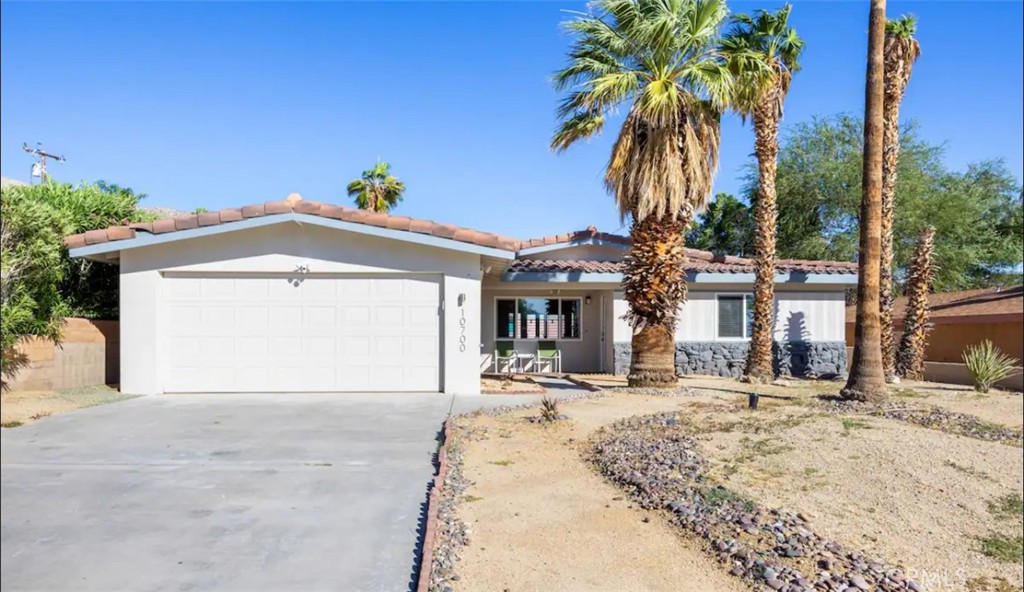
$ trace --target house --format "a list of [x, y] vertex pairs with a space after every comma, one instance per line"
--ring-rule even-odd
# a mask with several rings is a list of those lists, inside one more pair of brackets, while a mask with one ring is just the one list
[[[621, 318], [626, 309], [620, 289], [622, 262], [629, 239], [589, 229], [569, 234], [523, 241], [471, 229], [307, 201], [293, 193], [287, 200], [86, 232], [65, 239], [71, 255], [120, 266], [122, 391], [134, 393], [211, 392], [405, 391], [479, 393], [481, 372], [505, 364], [528, 370], [560, 370], [566, 372], [623, 372], [628, 368], [631, 329]], [[679, 371], [739, 375], [747, 346], [754, 265], [750, 260], [691, 250], [689, 302], [682, 308], [677, 337]], [[844, 289], [857, 281], [854, 264], [810, 261], [779, 261], [776, 334], [781, 373], [833, 375], [845, 373], [846, 355], [843, 339]], [[556, 352], [560, 359], [537, 359]]]
[[[963, 351], [969, 346], [975, 345], [987, 339], [1012, 358], [1024, 359], [1024, 285], [1009, 287], [929, 294], [929, 320], [933, 324], [925, 354], [925, 361], [943, 363], [961, 363]], [[894, 301], [894, 325], [897, 331], [901, 332], [907, 301], [905, 296]], [[855, 307], [847, 307], [847, 342], [852, 347], [856, 312]]]

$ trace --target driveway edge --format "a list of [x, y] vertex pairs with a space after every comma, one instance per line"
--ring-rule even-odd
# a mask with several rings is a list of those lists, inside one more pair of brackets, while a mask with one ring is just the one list
[[438, 511], [446, 477], [448, 472], [448, 451], [449, 439], [452, 417], [449, 416], [444, 422], [442, 430], [442, 442], [438, 452], [438, 469], [433, 481], [429, 495], [426, 521], [418, 581], [416, 588], [417, 592], [428, 592], [430, 588], [431, 578], [434, 559], [434, 549], [437, 536]]

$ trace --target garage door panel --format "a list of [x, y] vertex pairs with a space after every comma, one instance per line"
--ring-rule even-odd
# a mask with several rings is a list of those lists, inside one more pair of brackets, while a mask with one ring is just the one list
[[407, 320], [409, 326], [416, 327], [420, 327], [431, 328], [437, 324], [438, 318], [438, 313], [436, 305], [432, 306], [409, 306], [407, 309]]
[[256, 360], [263, 361], [269, 358], [269, 338], [262, 336], [254, 336], [250, 337], [239, 337], [235, 339], [235, 350], [239, 359], [243, 362], [255, 362]]
[[204, 302], [219, 301], [235, 301], [235, 279], [225, 279], [203, 278], [200, 284], [200, 294]]
[[432, 361], [436, 359], [438, 354], [438, 343], [435, 337], [431, 336], [406, 336], [404, 339], [404, 353], [408, 356], [417, 356], [428, 359]]
[[306, 329], [315, 329], [332, 331], [336, 325], [337, 311], [334, 306], [311, 306], [303, 309], [303, 327]]
[[439, 391], [440, 284], [437, 278], [392, 276], [379, 278], [306, 276], [300, 278], [216, 276], [191, 278], [165, 277], [166, 343], [165, 389], [172, 392], [239, 391]]
[[291, 306], [280, 304], [270, 306], [269, 325], [271, 329], [286, 329], [291, 328], [293, 329], [301, 324], [302, 316], [302, 308], [298, 306]]
[[263, 335], [268, 327], [269, 319], [269, 309], [264, 306], [240, 306], [236, 308], [236, 330], [240, 333], [258, 332]]
[[236, 300], [243, 302], [251, 301], [260, 302], [267, 301], [269, 294], [269, 285], [271, 280], [264, 278], [234, 278], [233, 281], [235, 292], [234, 292]]
[[370, 326], [371, 322], [371, 306], [342, 306], [339, 318], [339, 325], [341, 328], [364, 327]]
[[231, 306], [207, 306], [203, 305], [201, 309], [201, 320], [204, 330], [208, 332], [213, 331], [233, 329], [234, 325], [235, 308]]
[[373, 310], [374, 323], [379, 326], [385, 327], [389, 326], [393, 327], [398, 326], [403, 326], [405, 322], [404, 308], [402, 306], [386, 305], [384, 306], [376, 306]]

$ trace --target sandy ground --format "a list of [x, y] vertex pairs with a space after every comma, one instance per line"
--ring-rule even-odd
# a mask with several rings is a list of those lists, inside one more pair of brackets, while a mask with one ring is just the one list
[[591, 470], [579, 457], [583, 438], [599, 426], [642, 410], [651, 413], [679, 408], [680, 399], [614, 397], [563, 405], [563, 411], [571, 420], [548, 426], [527, 423], [523, 413], [473, 419], [472, 425], [479, 437], [466, 442], [464, 473], [474, 484], [469, 487], [458, 510], [470, 529], [469, 542], [458, 565], [459, 591], [589, 591], [593, 590], [727, 592], [745, 590], [740, 581], [729, 576], [695, 546], [687, 542], [657, 514], [634, 508], [619, 490]]
[[507, 394], [530, 393], [543, 393], [545, 389], [526, 376], [513, 376], [509, 378], [503, 378], [481, 377], [481, 392], [485, 394]]
[[[804, 381], [756, 387], [728, 379], [704, 378], [680, 381], [702, 393], [698, 397], [665, 398], [616, 395], [561, 406], [570, 421], [550, 427], [523, 421], [524, 413], [471, 420], [482, 436], [466, 443], [465, 474], [473, 483], [459, 509], [471, 530], [471, 541], [459, 566], [460, 590], [732, 590], [744, 587], [656, 515], [631, 508], [620, 492], [592, 471], [579, 455], [585, 440], [596, 428], [624, 417], [682, 409], [701, 439], [717, 480], [769, 507], [782, 506], [811, 515], [818, 533], [903, 566], [932, 592], [997, 589], [977, 585], [978, 578], [1003, 578], [1018, 590], [1022, 584], [1021, 565], [1001, 563], [980, 553], [978, 539], [992, 532], [1020, 535], [1020, 519], [997, 518], [989, 511], [989, 501], [1024, 490], [1024, 461], [1019, 448], [952, 435], [888, 419], [864, 416], [841, 418], [823, 414], [809, 401], [813, 395], [839, 390], [837, 383]], [[1020, 394], [995, 393], [982, 397], [959, 387], [917, 383], [901, 385], [899, 396], [977, 415], [994, 422], [1020, 426], [1023, 409]], [[745, 410], [746, 394], [753, 388], [766, 395], [758, 412]]]
[[133, 398], [122, 394], [115, 389], [105, 386], [96, 386], [60, 391], [41, 391], [7, 392], [0, 393], [0, 418], [4, 427], [14, 428], [48, 416], [66, 412], [81, 408]]

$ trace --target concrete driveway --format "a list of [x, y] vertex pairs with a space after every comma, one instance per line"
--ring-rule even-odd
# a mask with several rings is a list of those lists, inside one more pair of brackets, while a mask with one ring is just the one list
[[[417, 571], [421, 525], [439, 429], [453, 405], [452, 397], [440, 395], [182, 395], [146, 397], [61, 415], [2, 432], [2, 583], [3, 592], [22, 590], [378, 590], [391, 592], [409, 589]], [[488, 405], [527, 402], [529, 398], [471, 397], [456, 399], [455, 411]]]

